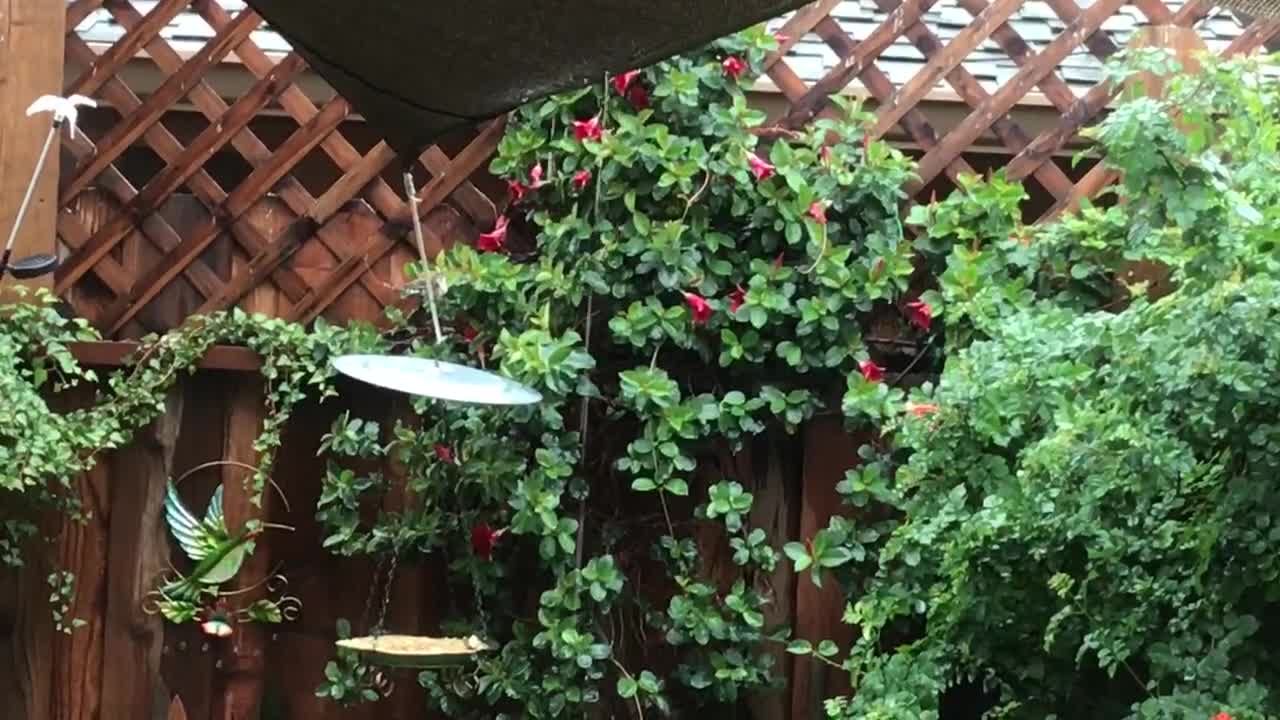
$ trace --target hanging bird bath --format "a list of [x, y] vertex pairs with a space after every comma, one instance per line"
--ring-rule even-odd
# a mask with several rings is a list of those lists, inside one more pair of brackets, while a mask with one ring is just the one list
[[458, 666], [467, 663], [480, 653], [498, 649], [475, 636], [463, 638], [439, 638], [389, 634], [346, 639], [337, 641], [338, 647], [353, 651], [362, 656], [369, 663], [389, 667], [423, 669], [433, 669]]
[[454, 402], [491, 405], [522, 405], [539, 403], [543, 397], [537, 391], [493, 373], [438, 360], [406, 356], [348, 355], [335, 359], [333, 367], [343, 374], [373, 385], [406, 393]]

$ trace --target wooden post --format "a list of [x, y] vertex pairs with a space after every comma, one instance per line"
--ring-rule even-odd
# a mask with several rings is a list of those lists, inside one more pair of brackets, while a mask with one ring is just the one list
[[[845, 432], [841, 417], [823, 416], [811, 420], [804, 429], [805, 451], [800, 518], [800, 538], [808, 539], [826, 526], [831, 516], [839, 513], [843, 506], [835, 487], [847, 470], [860, 464], [856, 453], [861, 441]], [[807, 571], [796, 578], [796, 615], [794, 637], [811, 641], [816, 646], [822, 639], [830, 639], [846, 649], [855, 637], [854, 629], [842, 622], [845, 599], [833, 577], [826, 576], [822, 588], [815, 587]], [[792, 720], [816, 720], [825, 716], [822, 701], [826, 698], [850, 693], [850, 684], [847, 674], [807, 658], [796, 658], [793, 664], [792, 689]]]
[[[752, 445], [757, 454], [767, 454], [765, 462], [739, 471], [741, 477], [749, 477], [755, 482], [751, 489], [755, 499], [750, 518], [751, 525], [765, 530], [771, 543], [778, 547], [796, 536], [799, 520], [801, 485], [802, 444], [795, 438], [778, 432], [769, 434]], [[783, 558], [767, 580], [772, 592], [772, 602], [765, 611], [766, 628], [791, 624], [796, 608], [796, 574], [792, 571], [790, 562]], [[791, 700], [784, 691], [768, 690], [753, 694], [750, 700], [751, 720], [786, 720], [790, 715]], [[790, 678], [795, 664], [791, 655], [779, 648], [773, 652], [776, 659], [775, 672], [785, 681]]]
[[[0, 0], [0, 245], [7, 239], [52, 120], [47, 114], [29, 118], [25, 114], [26, 108], [41, 95], [62, 93], [66, 3], [47, 0]], [[14, 257], [53, 251], [56, 235], [58, 158], [59, 147], [55, 141], [14, 247]], [[24, 282], [29, 286], [50, 286], [52, 277]], [[16, 282], [11, 278], [5, 278], [5, 284]]]
[[[1171, 51], [1181, 67], [1181, 74], [1196, 74], [1201, 73], [1200, 54], [1208, 52], [1208, 47], [1196, 29], [1172, 25], [1163, 25], [1141, 28], [1128, 43], [1130, 48], [1161, 48]], [[1171, 271], [1165, 264], [1152, 261], [1128, 262], [1116, 277], [1114, 298], [1121, 305], [1127, 304], [1128, 287], [1146, 283], [1148, 299], [1155, 300], [1172, 292]], [[1139, 74], [1127, 87], [1125, 93], [1128, 98], [1144, 95], [1155, 98], [1163, 98], [1167, 91], [1169, 78], [1145, 72]], [[1175, 114], [1175, 122], [1184, 132], [1188, 129], [1180, 115]]]
[[[215, 693], [213, 720], [248, 720], [258, 717], [264, 690], [267, 629], [258, 623], [233, 624], [234, 633], [222, 646], [221, 688]], [[265, 393], [261, 378], [255, 375], [239, 375], [232, 379], [233, 387], [226, 419], [224, 458], [229, 461], [257, 466], [258, 455], [253, 446], [265, 420]], [[228, 528], [235, 535], [248, 521], [267, 519], [275, 493], [269, 486], [263, 494], [262, 507], [255, 507], [251, 501], [250, 478], [247, 469], [228, 465], [223, 473], [224, 511]], [[232, 584], [234, 591], [258, 586], [256, 591], [235, 596], [231, 604], [233, 610], [245, 607], [265, 595], [264, 582], [271, 570], [268, 533], [257, 537], [253, 553], [247, 557]]]
[[165, 413], [111, 458], [110, 507], [112, 512], [109, 523], [101, 707], [101, 718], [130, 717], [148, 718], [163, 717], [170, 700], [160, 675], [165, 627], [161, 616], [144, 612], [146, 595], [154, 589], [158, 577], [167, 569], [169, 555], [163, 511], [166, 484], [172, 473], [174, 452], [183, 414], [183, 394], [181, 386], [170, 389]]

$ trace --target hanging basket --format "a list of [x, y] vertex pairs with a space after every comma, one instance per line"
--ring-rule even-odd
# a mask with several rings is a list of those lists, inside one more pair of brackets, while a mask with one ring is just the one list
[[475, 636], [464, 638], [439, 638], [420, 636], [387, 634], [383, 635], [352, 638], [336, 641], [338, 647], [356, 652], [369, 663], [389, 667], [428, 669], [459, 666], [471, 661], [477, 654], [498, 649]]

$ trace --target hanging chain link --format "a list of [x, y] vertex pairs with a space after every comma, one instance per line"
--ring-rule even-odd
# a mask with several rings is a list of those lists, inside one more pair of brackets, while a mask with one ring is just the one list
[[377, 630], [375, 636], [383, 634], [385, 629], [385, 623], [391, 599], [392, 589], [398, 566], [399, 551], [398, 549], [393, 552], [391, 557], [389, 570], [384, 585], [384, 592], [378, 619]]
[[473, 583], [475, 598], [476, 608], [480, 621], [480, 638], [487, 641], [489, 639], [488, 616], [485, 606], [483, 595], [480, 589], [480, 583]]
[[372, 624], [372, 613], [374, 600], [378, 586], [379, 580], [383, 573], [383, 569], [386, 563], [386, 555], [380, 555], [374, 567], [370, 582], [370, 588], [366, 601], [362, 618], [362, 622], [367, 631], [372, 635], [374, 631], [374, 627]]

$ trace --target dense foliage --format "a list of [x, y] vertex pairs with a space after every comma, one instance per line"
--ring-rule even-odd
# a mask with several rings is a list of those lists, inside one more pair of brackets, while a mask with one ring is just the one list
[[[766, 127], [743, 93], [776, 41], [758, 29], [584, 90], [534, 103], [516, 114], [492, 167], [510, 185], [511, 208], [477, 243], [441, 255], [445, 341], [415, 331], [424, 313], [393, 317], [394, 332], [298, 326], [236, 313], [199, 319], [148, 346], [134, 370], [107, 378], [96, 404], [66, 413], [49, 409], [48, 391], [101, 379], [75, 365], [65, 343], [93, 337], [85, 324], [62, 319], [49, 298], [0, 313], [0, 391], [15, 411], [0, 418], [0, 558], [16, 564], [41, 508], [76, 508], [70, 479], [163, 410], [164, 393], [215, 341], [242, 342], [264, 354], [272, 413], [260, 440], [259, 492], [288, 413], [307, 395], [331, 394], [329, 360], [338, 351], [391, 349], [488, 367], [539, 389], [542, 405], [503, 409], [417, 402], [399, 420], [342, 415], [322, 442], [329, 463], [316, 513], [332, 553], [376, 556], [382, 569], [429, 554], [447, 559], [446, 631], [485, 634], [503, 647], [471, 667], [420, 674], [435, 707], [456, 718], [725, 714], [782, 682], [773, 666], [779, 648], [849, 670], [857, 694], [826, 702], [830, 718], [939, 719], [961, 686], [994, 718], [1277, 718], [1275, 614], [1280, 585], [1278, 494], [1280, 329], [1279, 89], [1251, 63], [1208, 63], [1200, 76], [1178, 78], [1165, 100], [1136, 96], [1090, 132], [1123, 178], [1112, 201], [1035, 229], [1021, 225], [1022, 189], [1000, 178], [970, 179], [946, 200], [911, 213], [912, 238], [898, 220], [912, 166], [902, 154], [863, 135], [866, 114], [843, 102], [844, 117], [798, 133]], [[839, 487], [848, 510], [811, 538], [774, 537], [757, 523], [754, 478], [735, 477], [720, 459], [757, 438], [774, 441], [825, 409], [843, 411], [852, 429], [877, 437]], [[859, 639], [844, 649], [829, 639], [795, 640], [771, 615], [772, 577], [789, 569], [842, 586]], [[377, 701], [387, 679], [349, 652], [329, 663], [319, 694], [344, 703]], [[391, 487], [388, 465], [406, 480], [412, 502], [394, 513], [378, 501]], [[1121, 83], [1137, 68], [1167, 72], [1166, 58], [1142, 52], [1111, 70]], [[74, 578], [50, 576], [58, 622], [64, 623]], [[1160, 279], [1154, 291], [1124, 283], [1133, 272]], [[728, 569], [708, 562], [716, 546], [728, 548]]]
[[[847, 573], [850, 604], [845, 619], [862, 629], [848, 663], [860, 692], [828, 704], [835, 718], [936, 718], [946, 688], [973, 678], [987, 690], [994, 716], [1020, 718], [1146, 718], [1275, 717], [1279, 712], [1275, 615], [1280, 594], [1280, 498], [1274, 485], [1280, 465], [1280, 279], [1277, 134], [1280, 93], [1249, 64], [1211, 63], [1201, 77], [1179, 76], [1166, 99], [1140, 98], [1122, 105], [1091, 133], [1123, 176], [1116, 202], [1033, 232], [1016, 226], [1007, 186], [995, 182], [916, 215], [932, 239], [953, 241], [940, 281], [949, 341], [945, 370], [936, 386], [923, 388], [915, 401], [937, 409], [925, 418], [899, 413], [882, 427], [894, 439], [890, 450], [864, 450], [869, 463], [849, 475], [841, 489], [855, 506], [877, 501], [896, 510], [890, 537], [858, 570]], [[1147, 279], [1170, 275], [1152, 294], [1116, 281], [1143, 261]], [[847, 408], [878, 417], [883, 411], [854, 380]], [[1139, 55], [1115, 70], [1118, 80], [1137, 68], [1166, 70], [1162, 55]]]
[[[547, 400], [534, 410], [418, 406], [425, 418], [381, 429], [368, 418], [343, 418], [326, 443], [336, 453], [320, 508], [336, 552], [392, 554], [442, 552], [451, 559], [456, 630], [485, 629], [504, 645], [500, 654], [480, 660], [478, 670], [423, 673], [434, 702], [452, 717], [566, 717], [600, 704], [635, 714], [741, 706], [748, 692], [781, 685], [773, 666], [788, 629], [766, 622], [783, 539], [752, 525], [754, 493], [715, 460], [758, 434], [792, 432], [841, 389], [848, 374], [884, 375], [861, 336], [873, 309], [892, 317], [904, 343], [926, 345], [929, 306], [908, 293], [915, 251], [897, 218], [911, 163], [887, 145], [867, 142], [861, 128], [866, 116], [850, 105], [847, 119], [762, 142], [764, 114], [748, 106], [744, 92], [775, 40], [758, 30], [718, 42], [704, 50], [525, 107], [515, 115], [492, 167], [511, 187], [511, 209], [474, 247], [456, 247], [439, 261], [448, 285], [442, 312], [455, 330], [443, 347], [421, 340], [415, 352], [486, 364], [539, 389]], [[404, 462], [417, 503], [413, 510], [361, 524], [361, 500], [386, 489], [385, 477], [356, 471], [361, 461], [389, 456]], [[712, 575], [707, 527], [731, 549], [732, 568]], [[817, 565], [829, 566], [842, 558], [835, 547]]]

